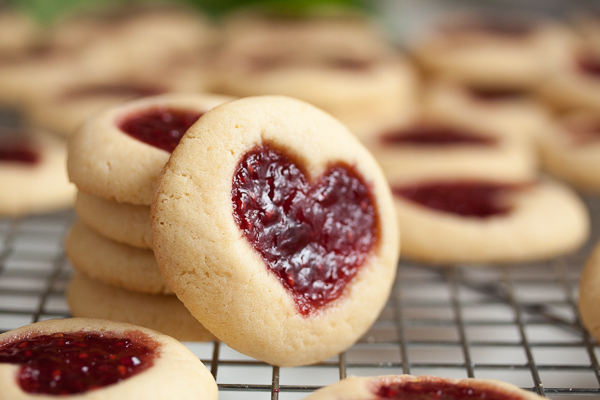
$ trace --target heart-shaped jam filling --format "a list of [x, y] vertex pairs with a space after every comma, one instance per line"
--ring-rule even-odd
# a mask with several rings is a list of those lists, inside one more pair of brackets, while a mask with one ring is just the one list
[[527, 97], [527, 93], [523, 90], [519, 88], [512, 88], [506, 87], [502, 88], [486, 87], [480, 87], [472, 86], [466, 88], [468, 94], [475, 100], [486, 102], [495, 102], [517, 100], [522, 99]]
[[262, 145], [248, 152], [240, 162], [233, 177], [232, 202], [235, 221], [255, 250], [261, 255], [269, 269], [292, 295], [300, 314], [307, 316], [341, 296], [344, 290], [374, 249], [379, 235], [377, 212], [372, 192], [353, 167], [342, 165], [333, 165], [314, 182], [309, 182], [299, 165], [281, 152], [268, 145]]
[[40, 154], [28, 140], [13, 140], [11, 139], [6, 141], [0, 141], [0, 162], [5, 162], [25, 164], [33, 165], [39, 162], [41, 158]]
[[600, 78], [600, 55], [585, 54], [581, 54], [576, 58], [576, 63], [577, 67], [582, 74], [596, 78]]
[[185, 133], [203, 114], [202, 112], [168, 107], [153, 107], [128, 116], [121, 120], [118, 124], [119, 129], [130, 136], [145, 143], [171, 153], [179, 143], [182, 137]]
[[426, 207], [440, 211], [467, 217], [482, 218], [505, 215], [511, 212], [512, 208], [506, 201], [506, 197], [524, 185], [516, 184], [505, 184], [493, 182], [475, 181], [447, 181], [443, 182], [427, 182], [413, 185], [397, 186], [391, 188], [394, 194]]
[[381, 135], [380, 139], [384, 144], [395, 145], [406, 145], [428, 147], [455, 146], [492, 146], [496, 144], [496, 140], [489, 136], [485, 136], [463, 129], [459, 129], [449, 126], [429, 124], [418, 124], [409, 127], [386, 132]]
[[158, 344], [142, 333], [126, 333], [129, 338], [121, 337], [113, 337], [105, 333], [76, 332], [36, 336], [0, 345], [0, 363], [19, 364], [18, 383], [22, 390], [29, 393], [57, 395], [65, 395], [81, 393], [114, 384], [141, 372], [152, 366]]
[[378, 399], [405, 400], [461, 400], [474, 399], [497, 400], [514, 400], [521, 399], [525, 396], [519, 396], [514, 393], [510, 393], [505, 390], [495, 389], [488, 385], [484, 388], [475, 385], [447, 382], [440, 380], [434, 380], [430, 381], [422, 380], [424, 381], [406, 382], [379, 382], [372, 388], [372, 392], [376, 395]]

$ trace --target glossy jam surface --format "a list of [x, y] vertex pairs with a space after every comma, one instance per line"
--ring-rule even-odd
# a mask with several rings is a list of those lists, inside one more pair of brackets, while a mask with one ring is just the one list
[[377, 399], [404, 400], [472, 400], [476, 399], [485, 400], [514, 400], [523, 399], [523, 397], [513, 393], [489, 387], [481, 388], [475, 385], [459, 384], [437, 380], [432, 381], [398, 382], [383, 383], [382, 385], [374, 385], [373, 392]]
[[60, 99], [61, 101], [76, 100], [81, 100], [82, 98], [103, 97], [119, 97], [136, 98], [157, 95], [165, 93], [165, 89], [158, 87], [136, 85], [116, 84], [99, 84], [95, 85], [90, 85], [73, 87], [63, 93]]
[[386, 132], [381, 136], [381, 140], [384, 144], [397, 145], [409, 145], [427, 147], [464, 146], [492, 146], [497, 142], [491, 137], [480, 135], [464, 130], [460, 130], [449, 126], [421, 124], [398, 130]]
[[370, 189], [360, 177], [354, 168], [343, 165], [334, 165], [314, 182], [309, 182], [302, 169], [287, 156], [267, 145], [256, 148], [246, 154], [238, 166], [233, 178], [232, 200], [233, 206], [233, 217], [249, 242], [265, 261], [269, 269], [292, 295], [301, 314], [307, 316], [341, 296], [346, 286], [356, 274], [376, 245], [379, 230], [376, 206]]
[[600, 78], [600, 55], [593, 56], [588, 54], [582, 54], [577, 58], [576, 62], [580, 72], [586, 75], [591, 76], [595, 78]]
[[128, 334], [129, 338], [118, 338], [95, 332], [78, 332], [74, 333], [58, 333], [50, 335], [42, 335], [0, 345], [0, 363], [19, 364], [18, 383], [24, 392], [39, 394], [62, 395], [82, 393], [117, 383], [143, 371], [153, 365], [157, 344], [149, 338], [139, 333]]
[[527, 97], [526, 92], [517, 88], [512, 88], [472, 87], [468, 87], [467, 90], [469, 94], [472, 98], [476, 100], [488, 102], [505, 101], [516, 100], [521, 99]]
[[124, 132], [134, 138], [152, 146], [159, 148], [168, 152], [172, 152], [179, 143], [182, 137], [189, 128], [201, 117], [203, 113], [197, 111], [193, 111], [163, 107], [154, 107], [128, 116], [118, 123], [118, 127]]
[[0, 162], [6, 162], [22, 164], [33, 165], [39, 162], [41, 158], [39, 151], [27, 140], [19, 140], [15, 141], [13, 140], [3, 141], [0, 136]]
[[402, 197], [426, 207], [440, 211], [467, 217], [484, 218], [508, 214], [511, 210], [511, 206], [504, 201], [504, 197], [515, 191], [519, 186], [515, 185], [478, 181], [447, 181], [443, 182], [427, 182], [421, 184], [391, 187], [394, 194]]

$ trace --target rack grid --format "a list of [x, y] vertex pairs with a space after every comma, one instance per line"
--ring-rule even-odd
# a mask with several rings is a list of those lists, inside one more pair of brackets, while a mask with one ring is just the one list
[[[549, 261], [507, 266], [499, 265], [459, 266], [440, 268], [401, 261], [393, 292], [383, 312], [367, 334], [352, 347], [338, 356], [316, 365], [292, 368], [274, 367], [245, 356], [220, 343], [185, 343], [210, 369], [219, 384], [220, 399], [302, 399], [312, 391], [351, 375], [365, 376], [407, 373], [415, 375], [427, 374], [457, 378], [473, 377], [500, 379], [547, 397], [566, 400], [583, 397], [600, 399], [600, 346], [586, 333], [579, 320], [577, 310], [577, 289], [581, 270], [591, 250], [600, 237], [600, 198], [585, 198], [592, 217], [592, 235], [587, 244], [577, 253]], [[0, 331], [5, 331], [39, 320], [68, 317], [69, 313], [64, 294], [72, 269], [63, 253], [63, 239], [76, 215], [69, 210], [57, 213], [13, 219], [0, 219]]]

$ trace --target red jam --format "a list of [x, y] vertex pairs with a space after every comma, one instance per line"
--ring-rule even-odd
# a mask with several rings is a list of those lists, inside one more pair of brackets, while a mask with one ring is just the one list
[[139, 333], [129, 333], [130, 338], [115, 337], [97, 332], [78, 332], [74, 333], [58, 333], [50, 335], [42, 335], [0, 345], [0, 363], [19, 364], [18, 383], [24, 392], [37, 394], [64, 395], [82, 393], [117, 383], [141, 372], [153, 365], [157, 344], [148, 337]]
[[517, 189], [518, 185], [479, 181], [449, 181], [447, 182], [430, 182], [413, 185], [392, 187], [394, 194], [429, 208], [466, 217], [485, 218], [509, 214], [511, 207], [503, 201], [503, 197]]
[[523, 397], [516, 394], [500, 390], [495, 390], [489, 387], [484, 388], [480, 388], [475, 385], [459, 384], [437, 380], [431, 381], [401, 382], [396, 382], [384, 383], [373, 387], [373, 392], [377, 397], [377, 399], [404, 400], [472, 400], [476, 399], [487, 400], [513, 400], [522, 399]]
[[481, 135], [461, 129], [461, 130], [448, 126], [422, 124], [394, 131], [386, 132], [381, 136], [381, 140], [384, 144], [395, 145], [413, 145], [427, 147], [452, 146], [493, 146], [497, 142], [494, 138]]
[[600, 78], [600, 56], [595, 56], [587, 54], [583, 54], [578, 57], [576, 61], [579, 71], [584, 74], [591, 76], [595, 78]]
[[124, 132], [134, 138], [143, 142], [171, 153], [179, 143], [182, 137], [189, 128], [201, 117], [203, 113], [197, 111], [193, 111], [163, 107], [154, 107], [126, 117], [119, 124], [119, 128]]
[[332, 165], [316, 182], [308, 182], [304, 172], [289, 157], [265, 144], [256, 148], [247, 153], [241, 161], [233, 177], [232, 201], [233, 205], [233, 217], [249, 242], [265, 261], [269, 269], [292, 295], [300, 313], [306, 316], [342, 296], [345, 287], [352, 279], [369, 256], [378, 239], [378, 222], [376, 206], [371, 191], [354, 168], [343, 165]]
[[84, 85], [71, 88], [62, 94], [60, 101], [68, 101], [79, 100], [83, 98], [104, 97], [118, 97], [137, 98], [158, 95], [168, 92], [163, 88], [138, 85], [118, 84], [106, 84]]
[[7, 162], [32, 165], [38, 163], [41, 157], [38, 151], [27, 141], [19, 141], [16, 143], [12, 143], [4, 142], [0, 143], [0, 162]]
[[475, 87], [468, 87], [467, 90], [469, 94], [473, 99], [486, 102], [506, 101], [515, 100], [521, 99], [527, 96], [526, 91], [516, 88], [509, 88]]
[[585, 121], [569, 121], [564, 124], [566, 132], [570, 135], [573, 145], [583, 145], [594, 142], [600, 141], [600, 119], [595, 118]]

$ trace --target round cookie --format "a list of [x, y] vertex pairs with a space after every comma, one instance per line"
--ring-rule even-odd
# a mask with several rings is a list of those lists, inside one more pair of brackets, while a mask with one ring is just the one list
[[163, 333], [181, 341], [212, 341], [216, 338], [200, 324], [174, 295], [152, 294], [139, 293], [122, 289], [91, 279], [80, 273], [76, 273], [72, 277], [67, 288], [67, 300], [70, 312], [74, 317], [95, 318], [123, 322], [146, 327]]
[[137, 292], [155, 294], [169, 294], [173, 293], [161, 275], [152, 251], [125, 245], [108, 239], [95, 232], [80, 221], [76, 221], [72, 226], [65, 240], [65, 253], [74, 268], [89, 277], [113, 286]]
[[600, 117], [597, 113], [579, 112], [561, 117], [539, 137], [540, 151], [543, 166], [548, 173], [572, 185], [579, 190], [590, 193], [600, 194], [600, 142]]
[[71, 207], [74, 203], [76, 188], [69, 181], [65, 170], [66, 154], [66, 147], [64, 142], [44, 132], [27, 130], [28, 131], [12, 131], [0, 132], [0, 185], [4, 188], [0, 197], [0, 215], [13, 217], [24, 215], [54, 211]]
[[349, 347], [366, 332], [386, 303], [395, 276], [399, 241], [392, 200], [385, 178], [372, 156], [344, 126], [324, 112], [302, 101], [280, 96], [259, 96], [232, 101], [207, 112], [186, 134], [166, 165], [158, 181], [151, 210], [155, 254], [160, 268], [170, 286], [194, 316], [220, 340], [240, 352], [275, 365], [288, 366], [311, 364], [331, 357]]
[[448, 265], [460, 263], [512, 263], [547, 259], [577, 250], [589, 236], [589, 217], [586, 207], [576, 194], [565, 185], [550, 180], [530, 181], [499, 179], [479, 179], [457, 176], [452, 179], [411, 179], [389, 177], [398, 215], [398, 222], [402, 228], [402, 242], [403, 257], [421, 262]]
[[578, 308], [582, 322], [587, 331], [598, 341], [600, 341], [600, 320], [598, 310], [598, 306], [600, 302], [600, 241], [598, 241], [595, 246], [592, 252], [589, 256], [581, 274], [579, 286]]
[[536, 161], [531, 147], [516, 139], [504, 136], [489, 130], [476, 129], [469, 125], [437, 116], [423, 114], [418, 117], [374, 131], [367, 137], [363, 138], [363, 142], [373, 154], [387, 175], [419, 178], [465, 175], [487, 178], [528, 179], [537, 176]]
[[[209, 109], [231, 99], [223, 96], [203, 94], [171, 94], [161, 96], [149, 97], [125, 103], [106, 110], [89, 119], [82, 127], [69, 138], [67, 166], [69, 177], [80, 190], [109, 200], [140, 205], [150, 205], [154, 183], [170, 154], [187, 128]], [[145, 142], [125, 133], [125, 129], [138, 137], [145, 138]]]
[[428, 75], [489, 87], [532, 88], [543, 78], [547, 62], [555, 57], [556, 53], [573, 41], [571, 33], [557, 22], [521, 13], [517, 15], [509, 13], [462, 13], [444, 14], [419, 36], [411, 45], [411, 50], [418, 62]]
[[131, 246], [147, 249], [151, 249], [152, 245], [152, 231], [150, 219], [150, 207], [114, 202], [89, 194], [79, 191], [75, 201], [75, 210], [80, 220], [86, 225], [101, 235], [111, 240]]
[[331, 385], [321, 388], [310, 395], [304, 400], [335, 400], [339, 399], [350, 400], [378, 399], [417, 400], [429, 398], [441, 398], [447, 400], [457, 400], [469, 398], [478, 398], [492, 400], [541, 400], [542, 397], [513, 385], [502, 381], [487, 379], [455, 379], [423, 375], [419, 376], [403, 375], [385, 375], [370, 377], [349, 377]]
[[13, 400], [54, 399], [58, 398], [87, 400], [139, 398], [160, 400], [176, 398], [181, 399], [217, 399], [218, 388], [211, 374], [195, 355], [181, 343], [168, 336], [149, 329], [129, 324], [95, 319], [72, 318], [48, 320], [27, 325], [0, 335], [0, 400]]

